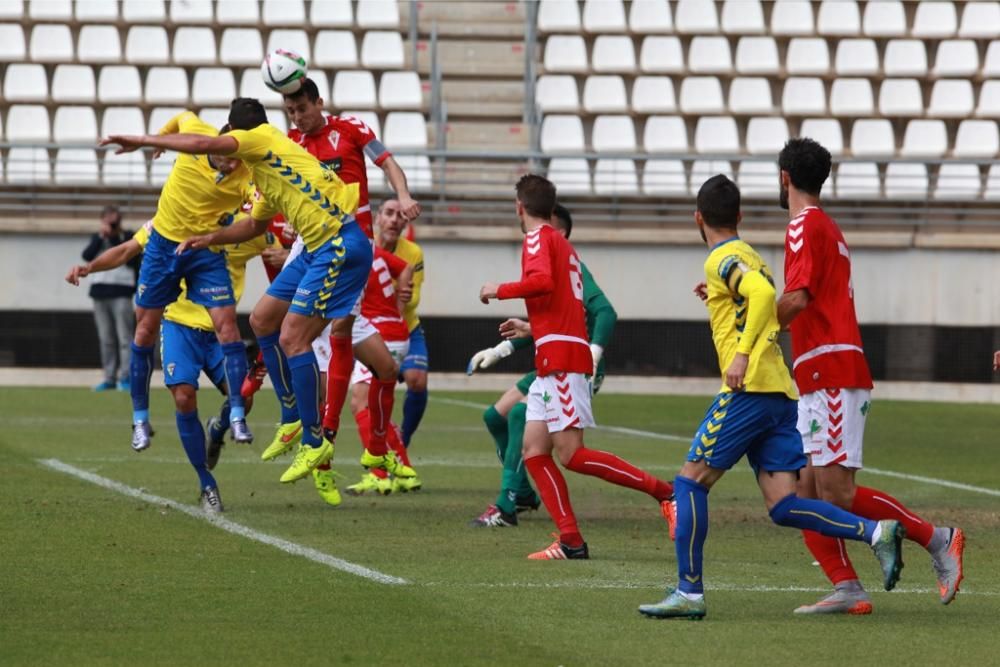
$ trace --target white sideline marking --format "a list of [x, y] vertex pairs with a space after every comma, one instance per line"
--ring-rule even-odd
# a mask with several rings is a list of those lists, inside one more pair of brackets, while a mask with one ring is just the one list
[[[992, 496], [1000, 497], [1000, 490], [961, 483], [948, 480], [873, 468], [863, 468], [863, 471], [875, 475], [901, 479]], [[689, 442], [691, 439], [671, 434], [664, 434], [623, 427], [597, 425], [597, 429], [609, 431], [653, 439]], [[432, 400], [448, 404], [479, 409], [485, 409], [490, 406], [473, 402], [447, 398], [442, 398], [431, 396]]]
[[198, 508], [145, 492], [141, 490], [69, 465], [57, 459], [39, 459], [39, 463], [53, 470], [69, 475], [123, 495], [149, 503], [168, 507], [210, 524], [227, 532], [274, 547], [289, 554], [307, 559], [337, 570], [367, 579], [378, 583], [390, 585], [401, 585], [410, 584], [407, 580], [364, 567], [299, 544], [258, 531], [220, 516], [208, 515]]

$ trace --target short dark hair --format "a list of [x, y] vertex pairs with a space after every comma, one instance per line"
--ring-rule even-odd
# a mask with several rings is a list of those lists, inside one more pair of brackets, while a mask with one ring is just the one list
[[819, 196], [823, 185], [830, 175], [832, 162], [830, 152], [820, 144], [811, 138], [797, 137], [788, 140], [778, 156], [779, 169], [789, 174], [791, 184], [797, 189], [807, 194]]
[[738, 224], [741, 198], [739, 190], [735, 183], [723, 174], [719, 174], [706, 180], [699, 190], [697, 197], [697, 209], [701, 214], [705, 224], [714, 229], [735, 229]]
[[526, 174], [517, 181], [515, 188], [518, 201], [524, 206], [526, 212], [533, 217], [547, 219], [551, 218], [556, 202], [556, 188], [549, 180], [542, 176], [535, 174]]
[[309, 78], [303, 78], [299, 89], [291, 93], [282, 95], [284, 100], [298, 99], [304, 96], [312, 103], [315, 103], [320, 97], [319, 89], [316, 83]]
[[233, 129], [242, 130], [249, 130], [268, 122], [265, 109], [261, 103], [256, 98], [237, 98], [232, 101], [228, 119], [230, 124]]
[[567, 240], [571, 236], [573, 225], [573, 221], [569, 210], [557, 202], [553, 209], [553, 216], [557, 218], [563, 230], [565, 230]]

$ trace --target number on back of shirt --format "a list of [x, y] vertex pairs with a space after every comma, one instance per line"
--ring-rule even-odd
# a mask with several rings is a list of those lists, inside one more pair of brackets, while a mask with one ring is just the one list
[[372, 269], [376, 274], [378, 281], [382, 288], [383, 295], [387, 298], [391, 297], [394, 293], [394, 288], [390, 271], [388, 266], [384, 259], [380, 257], [374, 260], [372, 264]]
[[583, 286], [581, 265], [579, 259], [574, 255], [570, 255], [570, 267], [569, 274], [570, 282], [574, 296], [579, 300], [583, 302]]

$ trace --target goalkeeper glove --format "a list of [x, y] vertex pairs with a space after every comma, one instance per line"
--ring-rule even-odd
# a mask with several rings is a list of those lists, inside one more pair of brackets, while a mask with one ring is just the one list
[[506, 340], [493, 347], [481, 350], [473, 355], [468, 364], [467, 369], [467, 375], [472, 375], [476, 370], [485, 369], [495, 365], [498, 361], [511, 355], [514, 350], [513, 344]]
[[597, 369], [603, 355], [603, 347], [597, 344], [592, 343], [590, 347], [592, 355], [593, 363], [592, 377], [596, 377], [597, 373]]

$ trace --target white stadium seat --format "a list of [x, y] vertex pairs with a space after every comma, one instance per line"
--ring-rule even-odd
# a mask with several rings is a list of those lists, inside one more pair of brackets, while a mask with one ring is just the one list
[[821, 115], [826, 113], [827, 109], [825, 88], [822, 80], [817, 78], [791, 77], [785, 81], [782, 96], [782, 108], [784, 113], [794, 115]]
[[211, 108], [207, 107], [201, 109], [198, 114], [201, 120], [214, 127], [219, 128], [228, 123], [229, 108], [215, 107]]
[[836, 116], [865, 116], [872, 115], [874, 108], [873, 94], [870, 81], [863, 78], [845, 78], [835, 80], [831, 88], [830, 99], [830, 105], [831, 113]]
[[717, 77], [702, 77], [690, 76], [683, 79], [680, 92], [680, 109], [686, 113], [722, 113], [725, 109], [721, 84]]
[[721, 20], [722, 32], [730, 34], [762, 34], [766, 31], [761, 3], [757, 0], [726, 0], [722, 5]]
[[352, 117], [361, 121], [370, 128], [373, 133], [378, 137], [382, 137], [381, 126], [378, 115], [374, 111], [350, 110], [339, 112], [339, 117], [344, 118], [348, 118]]
[[579, 5], [576, 0], [541, 0], [538, 7], [537, 26], [541, 32], [579, 32], [581, 27]]
[[592, 67], [594, 71], [605, 73], [632, 73], [636, 71], [636, 61], [633, 43], [630, 37], [623, 36], [601, 35], [595, 39], [592, 56]]
[[715, 3], [710, 0], [678, 0], [675, 6], [675, 27], [677, 32], [692, 34], [708, 34], [717, 33], [719, 29]]
[[[426, 191], [431, 189], [433, 184], [431, 163], [429, 158], [424, 155], [396, 155], [394, 159], [407, 176], [408, 183], [414, 191]], [[385, 190], [385, 179], [382, 170], [369, 163], [366, 168], [370, 190]]]
[[0, 0], [0, 18], [5, 20], [9, 19], [20, 20], [24, 14], [23, 0]]
[[358, 27], [366, 28], [399, 29], [400, 23], [400, 16], [396, 0], [358, 0], [356, 18]]
[[593, 113], [613, 113], [624, 112], [628, 111], [628, 105], [624, 81], [620, 75], [594, 75], [587, 78], [583, 93], [583, 106], [586, 111]]
[[583, 30], [590, 33], [620, 33], [626, 31], [626, 21], [624, 3], [620, 0], [585, 0], [583, 11]]
[[725, 74], [732, 72], [732, 62], [728, 38], [723, 37], [697, 36], [692, 39], [688, 51], [688, 69], [695, 74]]
[[279, 48], [292, 51], [303, 57], [307, 63], [312, 63], [312, 57], [309, 39], [304, 30], [290, 29], [275, 29], [270, 32], [267, 42], [266, 51], [269, 52]]
[[301, 0], [263, 0], [262, 22], [268, 26], [303, 26], [306, 22], [305, 3]]
[[216, 63], [216, 43], [212, 29], [205, 27], [180, 27], [175, 31], [173, 39], [173, 62], [185, 65], [210, 65]]
[[230, 104], [231, 100], [237, 97], [235, 83], [231, 69], [218, 67], [202, 67], [196, 69], [194, 73], [191, 92], [192, 101], [195, 106], [218, 105]]
[[6, 72], [3, 83], [3, 96], [6, 102], [46, 102], [49, 96], [49, 88], [44, 66], [40, 64], [15, 63], [8, 66]]
[[896, 151], [895, 139], [892, 125], [889, 120], [881, 119], [859, 119], [853, 123], [850, 142], [852, 154], [856, 157], [863, 156], [893, 156]]
[[785, 119], [778, 117], [760, 117], [750, 119], [747, 125], [746, 138], [746, 151], [752, 155], [777, 155], [780, 151], [789, 137], [789, 129]]
[[769, 79], [762, 77], [734, 78], [730, 85], [728, 110], [735, 114], [751, 114], [772, 113], [774, 109], [770, 83]]
[[812, 118], [803, 120], [800, 126], [798, 136], [809, 137], [820, 143], [833, 155], [838, 156], [842, 154], [844, 145], [841, 125], [839, 121], [831, 118]]
[[993, 38], [1000, 34], [1000, 3], [994, 2], [966, 2], [964, 6], [960, 28], [958, 33], [960, 37], [981, 38]]
[[282, 133], [287, 134], [288, 126], [287, 117], [283, 109], [277, 108], [268, 108], [266, 112], [269, 123], [281, 131]]
[[685, 73], [684, 60], [680, 40], [673, 36], [648, 36], [643, 39], [640, 54], [640, 69], [647, 73]]
[[777, 74], [780, 70], [780, 66], [777, 45], [772, 37], [744, 37], [739, 40], [736, 51], [735, 60], [736, 70], [742, 74]]
[[742, 196], [773, 197], [779, 190], [779, 172], [777, 164], [772, 160], [760, 162], [745, 160], [740, 163], [737, 172], [737, 182]]
[[181, 67], [151, 67], [147, 73], [146, 78], [144, 99], [147, 104], [162, 105], [187, 105], [189, 100], [189, 86], [186, 72]]
[[63, 103], [67, 102], [92, 104], [96, 98], [96, 83], [93, 68], [85, 65], [71, 65], [63, 64], [56, 67], [54, 72], [51, 93], [53, 101]]
[[648, 195], [686, 195], [688, 190], [687, 177], [684, 164], [681, 160], [667, 159], [650, 159], [645, 162], [642, 175], [642, 193]]
[[915, 39], [889, 40], [886, 46], [883, 67], [883, 73], [887, 76], [914, 76], [921, 77], [927, 74], [927, 56], [924, 41]]
[[838, 75], [847, 76], [872, 76], [879, 73], [879, 57], [875, 42], [870, 39], [842, 39], [838, 44], [835, 59], [835, 70]]
[[668, 33], [673, 32], [673, 21], [667, 0], [632, 0], [629, 15], [629, 25], [631, 33]]
[[1000, 118], [1000, 80], [991, 80], [983, 83], [980, 89], [979, 100], [975, 115], [981, 117], [996, 118]]
[[119, 32], [115, 26], [109, 25], [86, 25], [81, 27], [78, 38], [77, 58], [83, 63], [116, 63], [121, 62], [122, 56]]
[[179, 1], [175, 0], [169, 3], [171, 22], [177, 24], [211, 24], [213, 21], [213, 4], [211, 0], [185, 0]]
[[98, 134], [96, 117], [93, 108], [88, 106], [61, 106], [56, 110], [53, 125], [53, 140], [58, 143], [91, 143], [96, 142]]
[[815, 33], [812, 6], [807, 0], [776, 0], [772, 8], [771, 21], [771, 32], [776, 35], [810, 35]]
[[974, 96], [972, 83], [964, 79], [943, 79], [935, 82], [931, 94], [930, 103], [926, 114], [933, 117], [965, 117], [972, 114], [974, 107]]
[[983, 78], [992, 77], [996, 77], [1000, 76], [1000, 40], [995, 40], [990, 42], [983, 61], [982, 74]]
[[400, 72], [386, 72], [382, 74], [379, 83], [379, 106], [384, 109], [401, 110], [419, 110], [423, 105], [423, 97], [419, 75], [413, 71], [404, 71]]
[[645, 151], [649, 153], [686, 153], [689, 149], [686, 125], [683, 118], [676, 116], [652, 116], [646, 120], [643, 137], [643, 146]]
[[146, 161], [143, 153], [138, 151], [124, 154], [117, 154], [112, 150], [104, 151], [104, 159], [102, 171], [102, 183], [111, 186], [138, 186], [147, 184], [147, 170]]
[[[309, 73], [309, 78], [314, 81], [320, 93], [324, 100], [331, 99], [330, 93], [331, 89], [326, 73], [322, 69], [314, 68]], [[273, 91], [269, 91], [276, 95], [276, 102], [272, 104], [266, 102], [266, 106], [283, 106], [283, 98]], [[265, 98], [254, 95], [259, 99], [263, 100]]]
[[663, 76], [639, 76], [634, 80], [632, 90], [632, 102], [631, 107], [634, 112], [646, 114], [675, 112], [677, 108], [674, 86], [671, 78]]
[[538, 77], [536, 85], [535, 101], [538, 107], [543, 113], [562, 112], [576, 113], [580, 107], [578, 86], [575, 78], [570, 75], [557, 75], [549, 74]]
[[953, 153], [956, 157], [965, 158], [986, 158], [996, 156], [1000, 149], [1000, 131], [996, 122], [980, 120], [963, 120], [958, 127]]
[[932, 72], [933, 76], [944, 77], [972, 76], [979, 68], [978, 52], [976, 44], [973, 40], [945, 40], [938, 45], [934, 66]]
[[596, 152], [634, 152], [636, 148], [636, 141], [635, 128], [631, 117], [622, 115], [602, 115], [596, 117], [593, 126], [591, 141], [592, 149]]
[[108, 107], [103, 111], [101, 123], [100, 136], [108, 136], [112, 134], [121, 134], [134, 135], [146, 133], [146, 123], [141, 109], [137, 107]]
[[95, 22], [112, 22], [117, 21], [119, 14], [119, 9], [117, 0], [77, 0], [75, 3], [75, 17], [77, 21], [82, 23]]
[[150, 166], [150, 184], [156, 186], [163, 185], [166, 181], [172, 168], [174, 162], [178, 156], [172, 152], [166, 152], [158, 158], [151, 161]]
[[1000, 199], [1000, 163], [995, 163], [990, 166], [987, 177], [983, 197], [988, 200], [993, 200]]
[[559, 192], [566, 194], [590, 194], [592, 190], [588, 161], [581, 158], [552, 158], [549, 163], [547, 172], [549, 178]]
[[[170, 120], [178, 114], [186, 110], [179, 107], [158, 107], [153, 109], [150, 114], [147, 129], [150, 134], [156, 134]], [[156, 164], [159, 160], [153, 162]]]
[[161, 0], [123, 0], [122, 7], [122, 17], [126, 23], [151, 23], [164, 24], [167, 18], [163, 1]]
[[49, 142], [51, 138], [49, 116], [47, 109], [40, 105], [11, 105], [8, 110], [6, 118], [6, 139], [11, 142]]
[[24, 35], [22, 27], [16, 24], [0, 24], [0, 62], [22, 62], [26, 57], [26, 52]]
[[348, 28], [353, 25], [353, 12], [350, 0], [325, 0], [321, 2], [310, 2], [310, 12], [309, 23], [316, 27], [343, 27]]
[[358, 67], [357, 43], [353, 33], [345, 30], [320, 30], [316, 36], [314, 44], [314, 56], [313, 61], [310, 65], [340, 69], [353, 69]]
[[[260, 31], [252, 28], [226, 28], [222, 34], [219, 51], [219, 60], [221, 64], [245, 66], [258, 65], [263, 61], [264, 53]], [[317, 62], [309, 64], [322, 65]]]
[[589, 68], [586, 48], [582, 35], [554, 35], [547, 38], [544, 53], [544, 71], [549, 72], [571, 72], [586, 73]]
[[735, 119], [727, 117], [705, 117], [698, 120], [695, 131], [694, 144], [695, 151], [700, 154], [715, 154], [736, 153], [740, 151], [739, 135]]
[[896, 0], [881, 0], [877, 2], [866, 2], [863, 21], [863, 31], [865, 35], [881, 37], [895, 37], [905, 35], [907, 30], [906, 19], [903, 3]]
[[129, 29], [125, 44], [125, 57], [127, 62], [135, 64], [165, 64], [169, 62], [169, 50], [166, 30], [160, 26], [134, 26]]
[[879, 94], [879, 113], [884, 116], [922, 116], [925, 110], [920, 83], [915, 79], [886, 79], [882, 82]]
[[948, 151], [948, 140], [947, 131], [944, 121], [938, 120], [911, 120], [907, 124], [900, 153], [904, 157], [919, 157], [934, 158], [943, 156]]
[[911, 35], [918, 38], [946, 38], [954, 35], [957, 28], [957, 17], [954, 2], [950, 1], [943, 2], [928, 0], [923, 0], [917, 4]]
[[54, 181], [58, 184], [96, 184], [98, 180], [98, 165], [96, 153], [93, 149], [75, 148], [62, 148], [57, 151], [54, 166]]
[[69, 62], [74, 59], [73, 48], [73, 42], [70, 30], [68, 25], [48, 24], [38, 24], [32, 29], [29, 48], [30, 57], [33, 62]]
[[974, 199], [978, 197], [982, 189], [981, 175], [979, 166], [975, 164], [947, 163], [940, 165], [934, 189], [932, 195], [933, 199]]
[[706, 180], [718, 174], [722, 174], [733, 180], [733, 174], [731, 162], [719, 160], [695, 160], [692, 165], [689, 186], [689, 195], [696, 196], [699, 190]]
[[840, 164], [837, 169], [835, 184], [835, 190], [837, 198], [871, 198], [878, 197], [881, 191], [878, 167], [875, 162], [852, 162]]
[[794, 75], [827, 75], [830, 70], [830, 59], [828, 46], [826, 40], [821, 38], [808, 38], [798, 37], [790, 40], [785, 63], [788, 73]]
[[106, 66], [102, 67], [98, 77], [98, 100], [103, 103], [142, 103], [142, 86], [138, 70], [135, 66], [123, 65], [121, 66]]
[[387, 145], [391, 145], [394, 149], [403, 148], [427, 148], [427, 130], [425, 117], [421, 113], [400, 111], [398, 112], [390, 112], [386, 117], [384, 132], [384, 138]]
[[[260, 21], [259, 6], [258, 2], [246, 2], [246, 0], [216, 0], [216, 18], [218, 23], [223, 26], [240, 25], [255, 25]], [[326, 5], [330, 2], [323, 2], [314, 4]]]
[[68, 21], [72, 19], [72, 6], [70, 0], [28, 0], [29, 13], [30, 19], [41, 21]]
[[[265, 86], [259, 68], [245, 69], [241, 76], [239, 93], [240, 97], [249, 97], [258, 99], [266, 107], [282, 106], [283, 100], [282, 95]], [[325, 101], [328, 97], [329, 89], [324, 90], [317, 81], [320, 95]], [[316, 80], [318, 74], [322, 74], [322, 70], [314, 69], [308, 73], [312, 79]]]
[[887, 198], [896, 199], [926, 199], [929, 183], [927, 168], [924, 164], [890, 162], [886, 168], [885, 181], [885, 194]]
[[595, 161], [594, 176], [593, 182], [595, 194], [604, 196], [611, 195], [633, 195], [638, 194], [639, 190], [638, 178], [634, 161], [629, 159], [618, 159], [602, 158]]
[[855, 36], [861, 33], [861, 24], [860, 13], [857, 2], [846, 0], [823, 0], [820, 4], [817, 16], [817, 33], [821, 35], [840, 36]]
[[333, 83], [332, 100], [333, 107], [337, 109], [350, 108], [373, 109], [377, 106], [375, 81], [372, 73], [367, 71], [351, 71], [343, 70], [337, 72]]
[[544, 118], [542, 124], [540, 132], [540, 146], [543, 153], [579, 152], [583, 152], [585, 147], [583, 127], [581, 119], [574, 115], [549, 115]]
[[8, 152], [6, 173], [7, 183], [48, 183], [51, 178], [49, 155], [45, 148], [13, 147]]
[[361, 47], [361, 62], [363, 67], [371, 69], [402, 69], [404, 65], [404, 55], [402, 38], [400, 32], [374, 31], [368, 31], [364, 36]]

